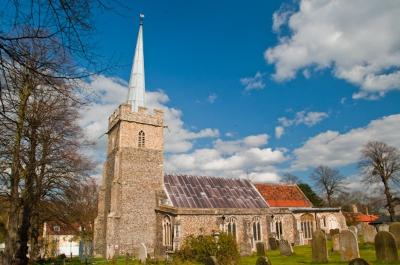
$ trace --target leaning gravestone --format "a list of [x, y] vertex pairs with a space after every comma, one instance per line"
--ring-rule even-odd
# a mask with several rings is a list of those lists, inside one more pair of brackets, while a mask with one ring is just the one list
[[395, 238], [395, 239], [397, 246], [398, 250], [400, 247], [400, 222], [395, 222], [389, 225], [389, 232], [392, 233]]
[[360, 257], [357, 238], [354, 232], [350, 230], [342, 230], [339, 235], [340, 253], [342, 262], [343, 261], [349, 261], [353, 259], [358, 258]]
[[270, 237], [269, 240], [269, 245], [271, 250], [277, 250], [279, 246], [279, 244], [276, 238], [272, 237]]
[[145, 263], [147, 258], [147, 249], [144, 243], [141, 243], [139, 247], [139, 251], [138, 258], [142, 263]]
[[375, 227], [371, 225], [366, 224], [364, 225], [363, 226], [363, 235], [364, 243], [374, 243], [375, 237], [377, 233], [376, 229]]
[[370, 265], [367, 261], [361, 258], [357, 258], [352, 260], [349, 262], [349, 265]]
[[317, 263], [321, 263], [328, 262], [328, 253], [326, 241], [326, 237], [325, 233], [321, 230], [317, 230], [313, 232], [312, 241], [312, 261]]
[[376, 236], [375, 239], [375, 249], [377, 261], [382, 262], [393, 262], [398, 260], [398, 256], [396, 244], [394, 236], [390, 232], [384, 231], [379, 231]]
[[293, 249], [290, 243], [286, 240], [283, 239], [279, 241], [279, 246], [280, 254], [286, 256], [291, 256], [293, 253]]
[[332, 250], [336, 252], [340, 251], [339, 235], [340, 234], [336, 234], [332, 236]]

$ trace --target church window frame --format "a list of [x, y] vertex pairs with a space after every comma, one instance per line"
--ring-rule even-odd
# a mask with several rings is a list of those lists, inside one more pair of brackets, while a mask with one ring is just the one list
[[141, 148], [145, 148], [145, 133], [142, 129], [140, 132], [139, 130], [138, 137], [138, 147]]
[[237, 237], [237, 225], [236, 218], [231, 216], [232, 217], [228, 217], [225, 224], [226, 228], [226, 232], [227, 234], [232, 236], [236, 241]]
[[172, 227], [171, 218], [168, 216], [164, 216], [163, 221], [163, 225], [162, 223], [163, 229], [163, 246], [168, 247], [172, 247], [173, 239], [172, 231]]
[[262, 240], [262, 231], [261, 218], [257, 216], [253, 218], [252, 223], [252, 237], [254, 242], [261, 242]]
[[277, 239], [282, 239], [283, 237], [283, 225], [282, 218], [280, 217], [274, 217], [271, 223], [270, 222], [271, 227], [271, 231], [273, 234], [274, 232]]
[[312, 235], [314, 230], [314, 219], [312, 215], [305, 214], [307, 215], [301, 215], [301, 230], [303, 233], [303, 238], [306, 239], [312, 239]]

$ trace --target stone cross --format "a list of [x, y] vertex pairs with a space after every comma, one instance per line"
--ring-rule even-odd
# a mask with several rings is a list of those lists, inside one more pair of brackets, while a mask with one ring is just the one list
[[344, 261], [349, 261], [353, 259], [358, 258], [360, 257], [358, 243], [356, 235], [353, 231], [349, 230], [342, 230], [339, 235], [339, 240], [340, 250], [341, 260]]
[[395, 239], [397, 246], [398, 250], [400, 247], [400, 222], [395, 222], [389, 225], [389, 232], [392, 233], [395, 238]]
[[375, 239], [375, 249], [377, 261], [382, 262], [393, 262], [398, 261], [398, 255], [395, 238], [394, 237], [390, 232], [384, 231], [379, 231], [376, 236]]
[[145, 263], [147, 258], [147, 249], [144, 243], [141, 243], [139, 247], [139, 251], [138, 258], [142, 263]]
[[326, 241], [326, 237], [325, 233], [321, 230], [317, 230], [313, 232], [312, 241], [312, 261], [318, 263], [323, 263], [328, 262], [328, 253]]
[[281, 239], [279, 242], [279, 246], [280, 254], [286, 256], [291, 256], [293, 253], [293, 249], [291, 245], [287, 240]]

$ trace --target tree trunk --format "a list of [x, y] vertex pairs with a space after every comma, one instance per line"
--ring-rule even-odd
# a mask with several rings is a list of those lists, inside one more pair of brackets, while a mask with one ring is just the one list
[[382, 176], [382, 181], [384, 185], [384, 192], [386, 196], [388, 210], [389, 212], [391, 222], [394, 222], [395, 214], [394, 208], [393, 205], [393, 199], [390, 190], [387, 180], [383, 177]]
[[20, 155], [21, 143], [23, 136], [23, 130], [26, 113], [27, 102], [32, 90], [32, 86], [26, 85], [20, 90], [19, 97], [19, 103], [17, 115], [16, 128], [12, 156], [12, 162], [10, 180], [10, 195], [7, 230], [5, 254], [5, 263], [10, 265], [15, 264], [15, 256], [17, 251], [18, 233], [18, 229], [20, 209], [19, 187], [20, 181]]

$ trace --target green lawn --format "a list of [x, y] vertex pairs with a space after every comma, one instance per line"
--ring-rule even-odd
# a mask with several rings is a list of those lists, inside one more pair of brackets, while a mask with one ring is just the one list
[[[298, 246], [294, 248], [295, 254], [289, 257], [281, 256], [279, 251], [268, 251], [267, 254], [273, 265], [284, 265], [307, 264], [320, 264], [318, 263], [311, 263], [311, 246]], [[376, 265], [382, 265], [388, 263], [380, 263], [376, 262], [374, 247], [372, 244], [360, 244], [360, 255], [371, 264]], [[141, 264], [137, 261], [127, 261], [122, 257], [113, 262], [102, 259], [94, 259], [88, 264], [109, 265], [137, 265]], [[337, 253], [329, 251], [329, 263], [323, 263], [332, 265], [337, 264], [348, 264], [348, 262], [340, 262], [340, 255]], [[255, 265], [257, 257], [255, 256], [247, 256], [240, 259], [239, 265]], [[78, 265], [82, 264], [77, 260], [73, 260], [75, 261], [65, 263], [68, 265]], [[400, 264], [400, 262], [392, 263], [393, 264]], [[162, 262], [161, 264], [166, 264]]]

